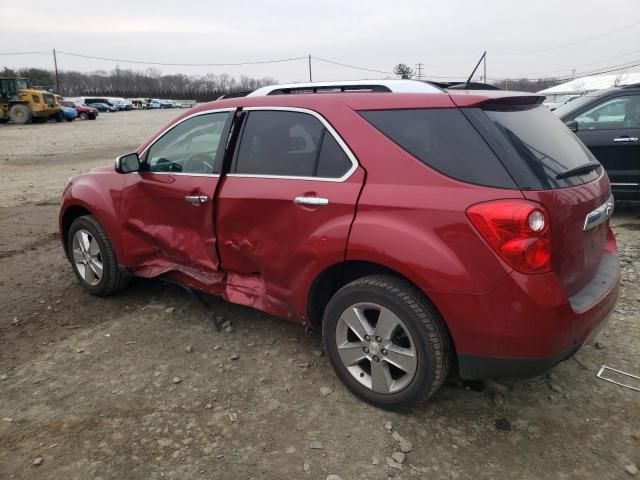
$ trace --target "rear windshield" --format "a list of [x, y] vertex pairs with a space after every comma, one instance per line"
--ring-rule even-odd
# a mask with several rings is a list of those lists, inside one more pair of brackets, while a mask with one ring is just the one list
[[[601, 172], [601, 167], [589, 172], [558, 179], [558, 175], [587, 163], [596, 161], [596, 159], [575, 135], [545, 106], [538, 106], [513, 110], [484, 110], [485, 114], [500, 132], [503, 142], [511, 147], [509, 156], [521, 159], [540, 184], [543, 189], [561, 188], [590, 182], [598, 178]], [[521, 187], [535, 188], [535, 185], [521, 185]]]
[[517, 186], [503, 165], [484, 140], [459, 109], [443, 108], [445, 109], [407, 109], [360, 111], [359, 113], [371, 124], [418, 160], [449, 177], [469, 183], [501, 188], [515, 189]]

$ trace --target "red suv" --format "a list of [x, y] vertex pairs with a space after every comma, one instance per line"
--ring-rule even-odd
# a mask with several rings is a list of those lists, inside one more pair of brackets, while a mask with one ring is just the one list
[[108, 295], [125, 287], [132, 276], [163, 278], [321, 330], [325, 349], [338, 376], [355, 393], [370, 403], [390, 409], [414, 405], [435, 393], [452, 370], [467, 379], [532, 376], [543, 372], [569, 357], [596, 334], [613, 309], [618, 294], [619, 268], [616, 243], [608, 222], [613, 206], [607, 174], [585, 147], [542, 103], [543, 96], [495, 91], [443, 91], [416, 81], [386, 81], [358, 84], [351, 82], [267, 87], [245, 97], [214, 101], [191, 109], [160, 130], [134, 152], [117, 158], [115, 168], [103, 167], [71, 179], [63, 194], [59, 223], [65, 251], [83, 288], [95, 295]]

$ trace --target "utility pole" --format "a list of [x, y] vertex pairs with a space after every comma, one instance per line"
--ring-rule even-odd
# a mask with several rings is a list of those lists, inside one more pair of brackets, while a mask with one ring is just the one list
[[422, 63], [417, 63], [416, 66], [417, 74], [417, 78], [420, 79], [422, 78], [422, 72], [424, 64]]
[[311, 56], [309, 53], [308, 58], [308, 62], [309, 78], [309, 82], [312, 82], [312, 69], [311, 60]]
[[60, 87], [59, 76], [57, 62], [56, 51], [54, 47], [53, 51], [54, 67], [55, 71], [56, 91], [59, 94], [61, 94]]
[[486, 51], [483, 57], [483, 73], [484, 83], [487, 83], [487, 79], [486, 64]]

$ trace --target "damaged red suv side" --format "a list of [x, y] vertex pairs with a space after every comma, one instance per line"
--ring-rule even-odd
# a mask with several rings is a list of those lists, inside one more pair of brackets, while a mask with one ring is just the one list
[[619, 268], [616, 243], [608, 223], [613, 205], [607, 173], [575, 136], [541, 104], [542, 97], [508, 92], [442, 91], [425, 83], [397, 80], [361, 84], [350, 82], [266, 87], [244, 97], [214, 101], [189, 110], [154, 135], [134, 153], [117, 158], [115, 169], [104, 167], [73, 178], [65, 188], [59, 219], [64, 248], [81, 285], [93, 295], [108, 295], [125, 287], [132, 276], [162, 278], [322, 330], [325, 350], [338, 376], [353, 392], [370, 403], [387, 408], [408, 407], [428, 398], [441, 386], [451, 369], [468, 379], [530, 376], [541, 373], [573, 354], [599, 331], [613, 308], [618, 294]]

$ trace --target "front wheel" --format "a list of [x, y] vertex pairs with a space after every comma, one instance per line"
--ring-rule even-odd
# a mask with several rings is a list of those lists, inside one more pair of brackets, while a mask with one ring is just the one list
[[80, 119], [82, 120], [86, 120], [88, 119], [88, 115], [87, 112], [81, 112], [79, 115]]
[[95, 217], [88, 215], [77, 218], [71, 225], [67, 238], [67, 251], [76, 276], [85, 290], [96, 296], [105, 296], [124, 289], [129, 283], [131, 276], [128, 272], [119, 266], [110, 241], [102, 226]]
[[374, 275], [355, 280], [342, 288], [333, 296], [326, 308], [323, 319], [323, 343], [328, 356], [337, 375], [353, 393], [373, 405], [390, 410], [406, 409], [424, 401], [436, 392], [445, 380], [449, 370], [451, 351], [449, 335], [439, 314], [422, 293], [406, 281], [389, 275]]

